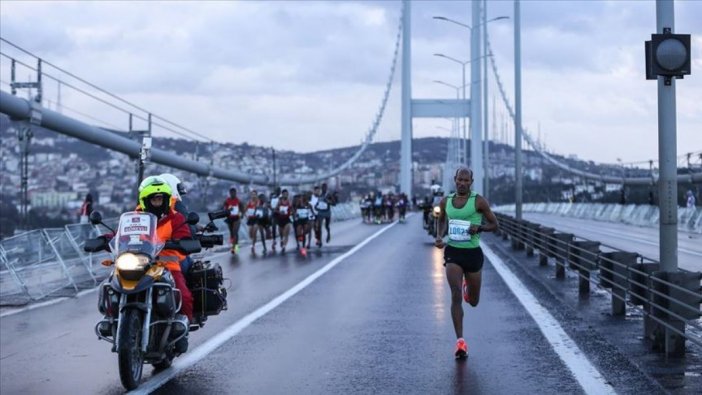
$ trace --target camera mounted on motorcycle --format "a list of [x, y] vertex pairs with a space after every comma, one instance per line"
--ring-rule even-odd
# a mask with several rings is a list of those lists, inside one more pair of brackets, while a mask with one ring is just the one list
[[210, 221], [214, 221], [216, 219], [227, 218], [229, 215], [229, 211], [225, 209], [217, 211], [208, 213], [208, 218], [209, 216]]

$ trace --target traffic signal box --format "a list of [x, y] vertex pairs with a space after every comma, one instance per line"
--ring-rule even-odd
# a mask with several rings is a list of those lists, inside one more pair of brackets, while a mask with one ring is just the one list
[[665, 76], [665, 85], [669, 85], [672, 77], [678, 78], [682, 78], [686, 75], [691, 74], [691, 36], [688, 34], [672, 34], [669, 28], [665, 28], [663, 34], [652, 34], [651, 40], [645, 42], [646, 72], [646, 78], [650, 80], [656, 80], [658, 76]]

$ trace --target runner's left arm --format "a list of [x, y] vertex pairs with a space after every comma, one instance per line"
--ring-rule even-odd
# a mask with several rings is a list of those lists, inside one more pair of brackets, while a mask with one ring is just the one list
[[498, 221], [495, 215], [492, 211], [488, 202], [484, 197], [478, 196], [476, 203], [477, 207], [477, 211], [483, 214], [484, 219], [486, 223], [479, 226], [478, 232], [493, 232], [497, 230], [499, 226]]

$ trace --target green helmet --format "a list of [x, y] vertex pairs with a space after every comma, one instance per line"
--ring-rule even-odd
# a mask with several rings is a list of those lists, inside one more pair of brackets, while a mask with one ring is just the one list
[[[171, 188], [165, 180], [156, 176], [150, 176], [143, 180], [139, 187], [139, 205], [145, 210], [159, 216], [163, 214], [167, 214], [170, 208], [170, 200], [173, 193]], [[164, 194], [163, 205], [157, 208], [151, 205], [149, 199], [156, 194]]]

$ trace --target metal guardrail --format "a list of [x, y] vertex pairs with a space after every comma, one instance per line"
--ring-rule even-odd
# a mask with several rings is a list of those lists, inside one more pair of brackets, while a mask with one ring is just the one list
[[579, 282], [579, 292], [581, 296], [589, 296], [591, 283], [611, 293], [612, 315], [625, 316], [627, 304], [638, 308], [643, 312], [645, 338], [651, 341], [654, 350], [663, 351], [672, 355], [681, 355], [685, 353], [685, 340], [702, 347], [702, 324], [699, 319], [702, 314], [700, 307], [702, 300], [701, 273], [682, 270], [673, 273], [659, 271], [660, 263], [634, 252], [622, 251], [602, 243], [589, 240], [524, 220], [519, 221], [512, 217], [501, 213], [496, 213], [500, 224], [499, 234], [506, 240], [511, 239], [512, 249], [526, 251], [527, 256], [533, 256], [535, 250], [539, 250], [539, 264], [546, 267], [550, 259], [554, 260], [556, 279], [563, 280], [567, 268], [577, 273]]
[[[659, 206], [643, 205], [632, 205], [589, 203], [527, 203], [522, 206], [523, 212], [529, 212], [549, 214], [608, 222], [616, 222], [640, 226], [654, 226], [659, 224]], [[702, 234], [702, 207], [678, 207], [678, 230]], [[513, 204], [494, 207], [493, 211], [512, 212], [516, 211]]]
[[[62, 296], [72, 296], [81, 290], [93, 288], [109, 275], [111, 269], [103, 266], [99, 262], [108, 257], [107, 253], [90, 254], [83, 251], [84, 241], [106, 232], [102, 227], [89, 224], [70, 224], [62, 228], [43, 229], [28, 231], [0, 241], [0, 306], [16, 306], [51, 297]], [[344, 203], [332, 207], [332, 220], [341, 221], [359, 217], [360, 209], [356, 203]], [[223, 220], [217, 220], [216, 224], [226, 241], [229, 237], [228, 227]], [[240, 226], [239, 239], [241, 244], [250, 243], [246, 226]], [[116, 227], [118, 218], [111, 218], [103, 221], [110, 227]], [[200, 213], [201, 218], [207, 218], [206, 214]]]

